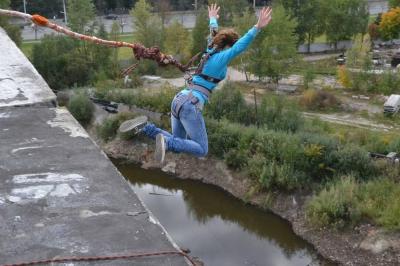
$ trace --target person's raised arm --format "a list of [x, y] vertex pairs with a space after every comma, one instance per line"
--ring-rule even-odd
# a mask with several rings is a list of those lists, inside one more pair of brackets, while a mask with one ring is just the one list
[[269, 24], [272, 18], [272, 8], [268, 7], [268, 8], [264, 7], [260, 12], [260, 13], [257, 24], [256, 24], [243, 36], [230, 48], [222, 52], [224, 59], [229, 63], [233, 58], [237, 56], [248, 48], [248, 47], [254, 39], [259, 31], [263, 28]]
[[219, 13], [220, 7], [215, 4], [210, 4], [212, 5], [208, 6], [209, 21], [209, 25], [210, 33], [208, 39], [208, 45], [209, 47], [212, 42], [213, 37], [215, 36], [218, 31], [218, 23], [217, 21], [219, 17]]

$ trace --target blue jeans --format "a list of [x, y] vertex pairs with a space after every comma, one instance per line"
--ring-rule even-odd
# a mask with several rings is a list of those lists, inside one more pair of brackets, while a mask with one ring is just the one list
[[[150, 123], [143, 129], [143, 133], [154, 140], [156, 135], [160, 133], [165, 136], [167, 150], [180, 153], [180, 152], [189, 153], [199, 157], [207, 156], [208, 150], [208, 139], [204, 120], [200, 108], [189, 101], [183, 104], [179, 115], [179, 119], [171, 115], [172, 134], [157, 127], [154, 124]], [[172, 108], [175, 108], [175, 99], [182, 94], [178, 94], [172, 102]]]

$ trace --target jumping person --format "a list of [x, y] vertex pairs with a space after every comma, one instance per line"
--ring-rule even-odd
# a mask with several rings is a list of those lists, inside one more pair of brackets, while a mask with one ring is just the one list
[[218, 83], [225, 78], [227, 70], [227, 66], [234, 58], [247, 49], [258, 33], [262, 28], [268, 25], [271, 20], [272, 9], [270, 7], [261, 9], [257, 24], [252, 27], [244, 36], [239, 39], [239, 35], [232, 29], [227, 29], [219, 31], [217, 21], [220, 8], [215, 3], [208, 7], [210, 31], [207, 50], [203, 55], [197, 69], [191, 79], [188, 86], [177, 94], [174, 98], [171, 105], [171, 116], [172, 134], [157, 127], [148, 121], [147, 117], [143, 116], [130, 120], [124, 122], [120, 127], [120, 132], [125, 132], [133, 130], [137, 133], [142, 132], [149, 137], [156, 140], [155, 160], [161, 163], [163, 163], [166, 151], [181, 152], [192, 154], [198, 157], [204, 157], [208, 152], [208, 139], [204, 120], [202, 114], [203, 107], [208, 101], [210, 95]]

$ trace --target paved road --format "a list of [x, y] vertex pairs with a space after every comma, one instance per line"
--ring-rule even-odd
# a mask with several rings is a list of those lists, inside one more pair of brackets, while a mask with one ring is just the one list
[[[123, 32], [125, 33], [134, 31], [134, 29], [131, 16], [127, 15], [122, 15], [116, 20], [110, 20], [103, 17], [97, 17], [97, 21], [104, 24], [107, 31], [110, 31], [113, 23], [116, 22], [123, 28]], [[193, 28], [195, 24], [195, 20], [196, 18], [194, 13], [175, 12], [167, 17], [166, 21], [167, 25], [175, 20], [176, 20], [183, 24], [187, 28]], [[41, 39], [46, 34], [50, 34], [55, 32], [47, 28], [34, 27], [30, 26], [25, 26], [22, 33], [23, 40], [30, 40]], [[62, 26], [65, 26], [65, 23], [60, 19], [55, 19], [54, 22]]]

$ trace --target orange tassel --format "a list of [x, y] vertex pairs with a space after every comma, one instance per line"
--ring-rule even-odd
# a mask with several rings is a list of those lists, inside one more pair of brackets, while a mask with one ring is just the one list
[[36, 24], [42, 26], [47, 26], [49, 22], [47, 18], [44, 17], [37, 14], [33, 14], [35, 15], [32, 15], [32, 21]]

